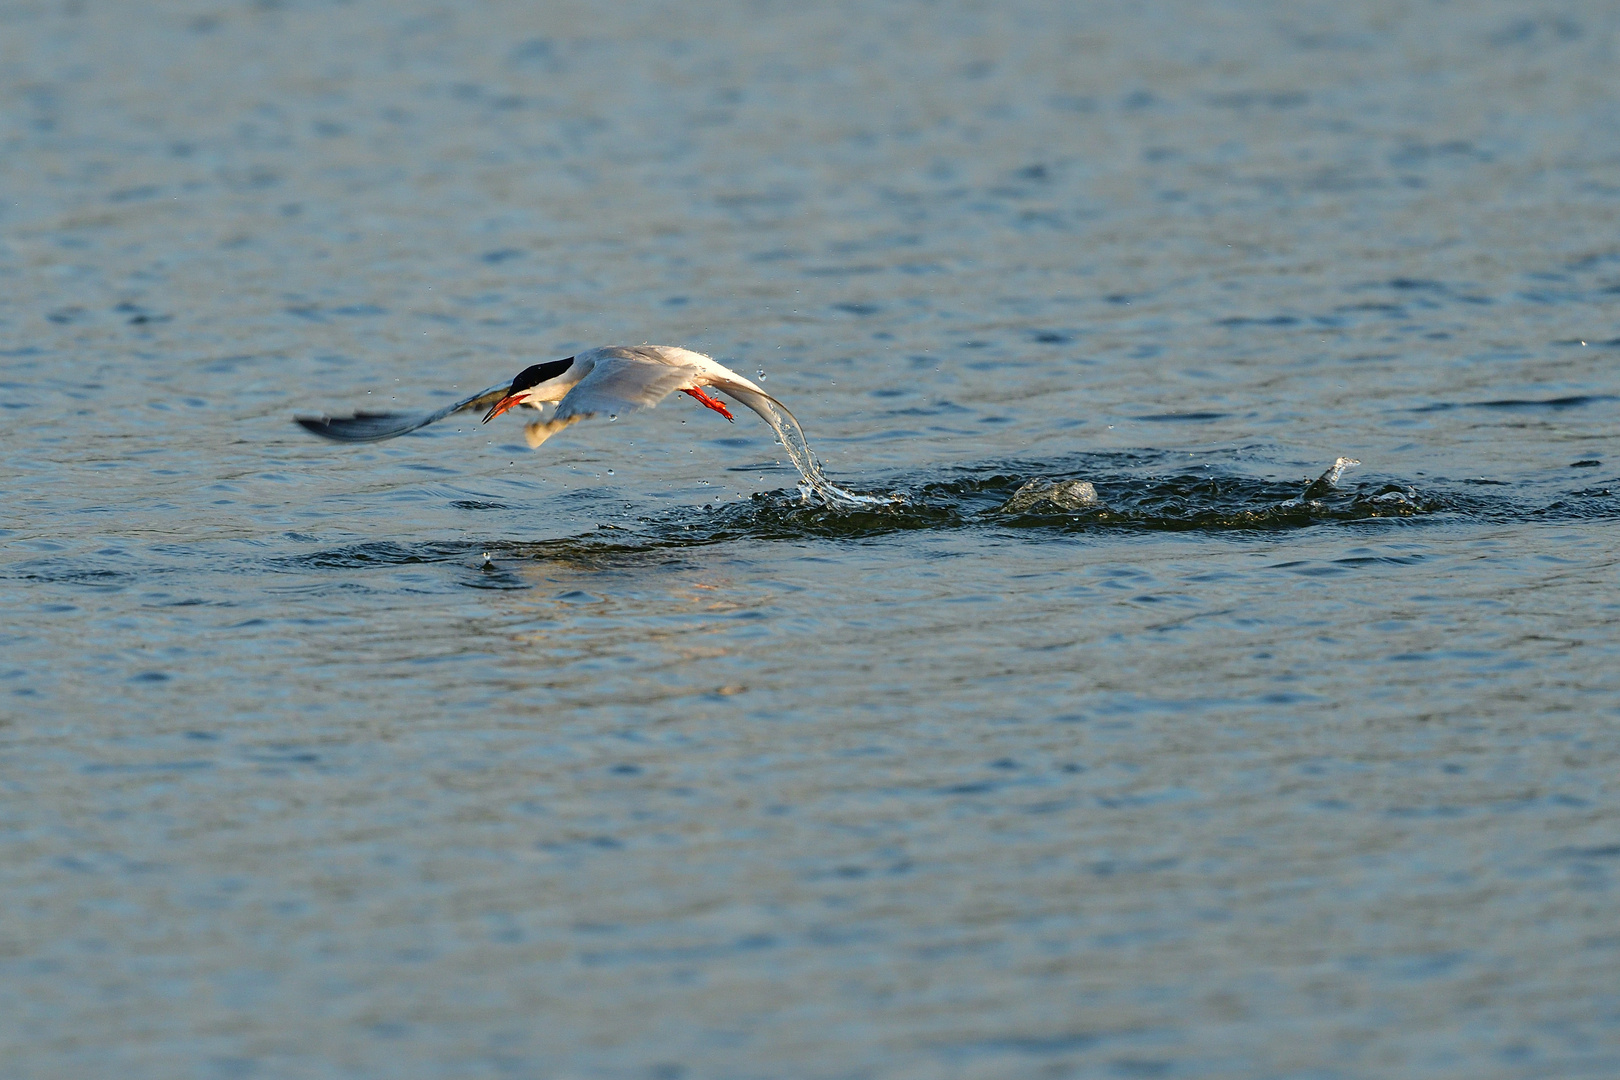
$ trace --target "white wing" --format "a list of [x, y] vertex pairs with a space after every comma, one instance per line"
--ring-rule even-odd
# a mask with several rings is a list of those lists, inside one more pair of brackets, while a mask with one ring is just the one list
[[691, 381], [698, 372], [692, 368], [669, 365], [653, 361], [615, 356], [597, 360], [592, 370], [563, 397], [553, 418], [554, 422], [603, 414], [618, 415], [655, 406], [667, 396]]
[[413, 431], [459, 412], [490, 407], [503, 397], [510, 386], [510, 382], [500, 384], [433, 412], [416, 414], [381, 412], [358, 412], [350, 416], [326, 417], [296, 417], [296, 422], [312, 433], [335, 441], [348, 442], [365, 442], [386, 440]]

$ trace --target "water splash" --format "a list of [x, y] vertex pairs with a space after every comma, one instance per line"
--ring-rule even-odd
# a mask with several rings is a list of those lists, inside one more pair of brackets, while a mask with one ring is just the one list
[[851, 492], [834, 484], [825, 477], [796, 418], [785, 406], [769, 395], [729, 389], [723, 392], [740, 399], [767, 421], [790, 460], [804, 479], [798, 490], [804, 503], [848, 510], [890, 505], [904, 501], [902, 496], [896, 494], [874, 495]]
[[1101, 535], [1135, 532], [1271, 532], [1384, 519], [1414, 518], [1448, 511], [1483, 517], [1512, 511], [1498, 500], [1481, 501], [1472, 491], [1421, 492], [1407, 485], [1369, 483], [1350, 488], [1317, 488], [1323, 480], [1341, 478], [1353, 459], [1339, 460], [1307, 488], [1317, 496], [1304, 500], [1298, 483], [1262, 479], [1207, 469], [1158, 471], [1169, 456], [1155, 453], [1087, 454], [1064, 462], [1012, 463], [968, 468], [949, 480], [907, 475], [893, 478], [894, 487], [908, 492], [903, 498], [867, 498], [853, 506], [803, 498], [802, 491], [759, 492], [745, 500], [701, 510], [681, 509], [646, 517], [633, 529], [586, 535], [564, 542], [576, 556], [614, 558], [744, 540], [856, 539], [916, 531], [988, 528], [1016, 530], [1032, 539], [1086, 534]]
[[1361, 464], [1360, 460], [1341, 455], [1331, 466], [1305, 488], [1297, 497], [1281, 504], [1285, 507], [1299, 506], [1309, 501], [1319, 499], [1336, 491], [1338, 483], [1344, 472]]
[[[1620, 515], [1620, 493], [1608, 486], [1563, 492], [1552, 504], [1524, 501], [1512, 493], [1482, 492], [1476, 484], [1428, 480], [1423, 490], [1403, 482], [1377, 481], [1338, 486], [1355, 459], [1339, 458], [1302, 492], [1297, 482], [1267, 480], [1207, 466], [1188, 471], [1183, 456], [1150, 451], [1080, 454], [1060, 461], [990, 463], [958, 469], [953, 476], [901, 475], [889, 478], [904, 497], [861, 496], [827, 484], [831, 498], [807, 488], [756, 493], [748, 499], [717, 506], [683, 507], [568, 537], [472, 541], [370, 542], [269, 560], [273, 570], [360, 569], [400, 564], [445, 563], [465, 568], [462, 584], [475, 588], [516, 589], [532, 587], [526, 578], [509, 572], [509, 560], [563, 561], [589, 568], [679, 562], [689, 550], [725, 543], [863, 539], [919, 531], [1009, 529], [1032, 542], [1063, 542], [1065, 538], [1165, 532], [1254, 535], [1328, 526], [1428, 518], [1493, 522], [1613, 519]], [[64, 568], [39, 562], [8, 575], [38, 580], [61, 577]]]
[[1044, 478], [1035, 478], [1022, 485], [996, 512], [1006, 514], [1028, 514], [1054, 510], [1061, 513], [1098, 505], [1100, 500], [1094, 485], [1088, 481], [1077, 480], [1055, 481]]

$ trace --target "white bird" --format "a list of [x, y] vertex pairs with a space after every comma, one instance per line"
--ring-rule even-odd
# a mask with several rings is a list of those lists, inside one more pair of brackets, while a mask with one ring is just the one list
[[777, 410], [792, 424], [801, 442], [804, 433], [789, 410], [757, 384], [700, 353], [678, 347], [645, 345], [630, 347], [608, 346], [526, 368], [510, 380], [431, 413], [358, 412], [348, 417], [296, 417], [297, 422], [312, 433], [340, 442], [382, 441], [413, 431], [457, 413], [488, 407], [484, 423], [519, 405], [540, 409], [545, 403], [557, 403], [551, 419], [533, 422], [525, 428], [530, 447], [538, 447], [552, 435], [581, 420], [606, 413], [611, 418], [643, 408], [653, 408], [672, 392], [683, 392], [732, 421], [734, 417], [724, 404], [704, 392], [705, 387], [715, 388], [760, 415], [779, 435], [783, 434]]
[[582, 420], [605, 413], [610, 419], [643, 408], [653, 408], [673, 391], [686, 394], [732, 421], [734, 417], [724, 404], [704, 391], [711, 387], [754, 411], [770, 426], [811, 489], [829, 502], [848, 503], [868, 501], [831, 485], [821, 474], [797, 420], [784, 405], [751, 381], [704, 355], [678, 346], [603, 346], [557, 360], [526, 367], [509, 382], [497, 385], [435, 411], [425, 413], [357, 412], [349, 416], [296, 417], [296, 422], [314, 434], [340, 442], [386, 441], [461, 412], [487, 408], [484, 423], [519, 405], [539, 409], [547, 403], [557, 403], [551, 418], [528, 423], [524, 432], [531, 448], [536, 448], [558, 432]]

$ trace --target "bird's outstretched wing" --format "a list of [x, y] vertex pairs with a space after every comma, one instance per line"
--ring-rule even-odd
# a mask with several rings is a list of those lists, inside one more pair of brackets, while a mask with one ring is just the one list
[[417, 414], [385, 412], [357, 412], [350, 416], [320, 417], [297, 416], [295, 421], [307, 430], [322, 437], [341, 442], [369, 442], [390, 439], [419, 429], [459, 412], [487, 408], [493, 405], [507, 393], [510, 383], [502, 383], [436, 411]]
[[621, 357], [609, 357], [597, 361], [591, 371], [562, 398], [552, 421], [566, 421], [600, 414], [619, 415], [643, 408], [650, 408], [697, 375], [696, 369], [651, 361]]

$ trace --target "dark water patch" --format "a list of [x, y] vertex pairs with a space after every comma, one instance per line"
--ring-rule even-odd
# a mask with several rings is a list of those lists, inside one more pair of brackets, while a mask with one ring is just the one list
[[1387, 160], [1391, 166], [1398, 169], [1419, 168], [1432, 164], [1443, 163], [1469, 164], [1494, 161], [1494, 155], [1464, 140], [1446, 140], [1434, 143], [1427, 143], [1416, 140], [1407, 140], [1402, 143], [1399, 148], [1388, 155]]
[[1206, 103], [1213, 107], [1246, 110], [1257, 108], [1270, 109], [1289, 109], [1302, 106], [1308, 102], [1308, 96], [1304, 91], [1284, 90], [1247, 90], [1206, 96]]
[[215, 763], [207, 760], [180, 760], [182, 761], [139, 763], [93, 763], [80, 766], [80, 772], [84, 774], [133, 774], [195, 771], [213, 768]]
[[1231, 327], [1264, 326], [1289, 326], [1296, 325], [1301, 321], [1298, 317], [1289, 315], [1277, 315], [1268, 317], [1249, 317], [1239, 316], [1223, 318], [1216, 321], [1216, 325]]
[[151, 184], [117, 190], [108, 194], [107, 199], [110, 203], [118, 204], [122, 203], [144, 201], [157, 197], [161, 193], [161, 189]]
[[298, 571], [313, 569], [352, 569], [465, 561], [470, 553], [476, 553], [478, 548], [471, 543], [429, 542], [410, 544], [381, 541], [363, 543], [327, 550], [268, 560], [267, 565], [271, 570]]
[[1620, 396], [1605, 394], [1576, 395], [1545, 399], [1504, 399], [1484, 402], [1434, 403], [1412, 409], [1415, 413], [1429, 413], [1471, 408], [1516, 411], [1541, 409], [1562, 410], [1618, 400]]
[[68, 584], [103, 589], [121, 589], [134, 581], [136, 575], [130, 572], [89, 566], [69, 560], [37, 560], [23, 564], [12, 571], [3, 575], [8, 578], [41, 584]]
[[1545, 506], [1530, 511], [1527, 516], [1533, 520], [1547, 520], [1568, 521], [1612, 519], [1620, 513], [1620, 500], [1615, 499], [1615, 490], [1611, 488], [1592, 488], [1570, 493]]
[[201, 365], [201, 370], [209, 373], [230, 375], [235, 374], [240, 367], [263, 359], [255, 354], [236, 354], [212, 359]]
[[833, 309], [841, 312], [859, 317], [864, 317], [874, 315], [880, 312], [881, 308], [876, 304], [857, 302], [834, 303]]
[[120, 315], [125, 317], [128, 324], [138, 326], [152, 324], [159, 324], [173, 321], [174, 315], [154, 313], [132, 302], [124, 302], [117, 305], [114, 310]]
[[1609, 844], [1589, 847], [1568, 847], [1557, 849], [1550, 853], [1554, 858], [1591, 860], [1612, 858], [1620, 859], [1620, 844]]
[[1093, 1048], [1103, 1040], [1103, 1035], [1087, 1032], [1077, 1032], [1052, 1035], [1010, 1035], [988, 1038], [971, 1043], [954, 1045], [948, 1048], [950, 1052], [1009, 1054], [1040, 1056], [1069, 1053]]
[[1563, 44], [1575, 41], [1582, 37], [1583, 29], [1580, 24], [1561, 15], [1546, 15], [1532, 18], [1520, 18], [1507, 23], [1489, 34], [1486, 40], [1494, 48], [1536, 47]]
[[1149, 414], [1130, 417], [1130, 419], [1142, 422], [1167, 423], [1200, 422], [1207, 422], [1226, 418], [1231, 414], [1219, 412], [1183, 412], [1181, 413]]
[[1382, 281], [1370, 281], [1350, 286], [1349, 292], [1391, 290], [1398, 295], [1392, 300], [1372, 300], [1337, 306], [1335, 311], [1384, 313], [1396, 317], [1405, 316], [1411, 308], [1436, 309], [1444, 302], [1465, 303], [1476, 307], [1492, 305], [1495, 301], [1492, 297], [1481, 293], [1476, 285], [1469, 283], [1450, 283], [1433, 279], [1405, 277], [1396, 277]]
[[1353, 556], [1335, 559], [1334, 564], [1339, 565], [1359, 567], [1373, 565], [1414, 565], [1423, 561], [1425, 556], [1419, 555], [1409, 556]]
[[290, 746], [272, 746], [260, 751], [247, 753], [243, 755], [246, 760], [257, 764], [268, 765], [293, 765], [318, 763], [321, 759], [317, 753]]
[[494, 562], [492, 553], [487, 550], [481, 553], [481, 562], [475, 573], [462, 579], [461, 583], [467, 587], [497, 591], [511, 591], [529, 589], [531, 584], [508, 569]]

